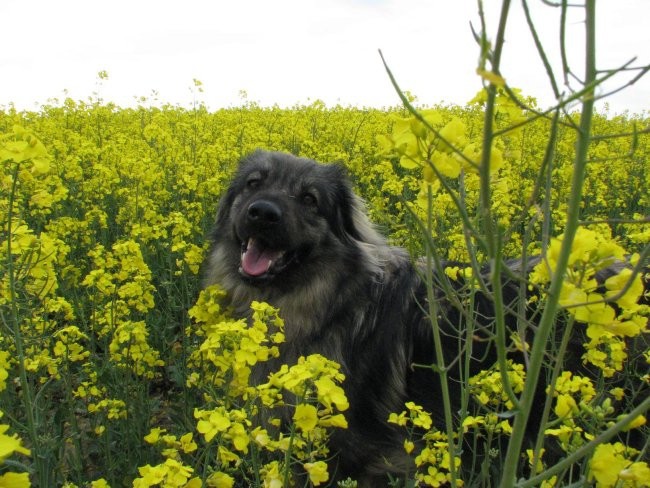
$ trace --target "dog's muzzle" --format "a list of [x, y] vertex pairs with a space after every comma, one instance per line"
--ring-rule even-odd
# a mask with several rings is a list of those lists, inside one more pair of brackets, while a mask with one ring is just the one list
[[261, 199], [255, 201], [249, 205], [246, 215], [246, 228], [251, 231], [251, 235], [242, 241], [241, 265], [239, 271], [245, 278], [253, 280], [264, 280], [272, 277], [285, 269], [292, 260], [295, 253], [284, 249], [280, 249], [272, 244], [282, 222], [283, 215], [281, 207], [269, 200]]

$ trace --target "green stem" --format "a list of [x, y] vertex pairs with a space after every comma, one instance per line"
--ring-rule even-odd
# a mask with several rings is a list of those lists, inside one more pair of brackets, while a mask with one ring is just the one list
[[536, 442], [534, 448], [534, 452], [532, 466], [536, 467], [542, 455], [544, 439], [544, 434], [550, 414], [552, 404], [552, 400], [555, 396], [557, 381], [561, 373], [562, 367], [562, 363], [561, 359], [564, 358], [571, 338], [573, 334], [573, 328], [574, 324], [573, 320], [569, 320], [566, 326], [557, 355], [558, 360], [555, 363], [544, 404], [539, 426]]
[[[492, 204], [491, 193], [491, 170], [490, 163], [492, 146], [494, 141], [494, 122], [496, 102], [497, 88], [493, 83], [486, 87], [487, 99], [484, 117], [482, 159], [479, 166], [480, 188], [480, 203], [479, 212], [481, 228], [487, 245], [487, 254], [491, 267], [491, 287], [495, 321], [497, 359], [503, 388], [510, 401], [518, 408], [518, 399], [513, 391], [507, 374], [508, 370], [507, 362], [506, 341], [505, 313], [503, 301], [501, 277], [501, 246], [499, 230], [493, 219], [491, 208]], [[505, 31], [510, 5], [510, 0], [503, 0], [495, 47], [491, 59], [491, 67], [493, 72], [499, 75], [499, 67], [505, 36]]]
[[[448, 442], [450, 459], [449, 468], [451, 480], [451, 486], [456, 486], [456, 468], [454, 460], [456, 452], [454, 438], [454, 426], [448, 380], [448, 366], [445, 362], [445, 358], [441, 339], [436, 300], [433, 289], [433, 250], [427, 245], [426, 260], [425, 277], [429, 318], [431, 322], [436, 358], [437, 373], [439, 374], [443, 403], [445, 422], [445, 426]], [[433, 214], [432, 203], [432, 190], [429, 186], [427, 197], [427, 236], [431, 235]]]
[[[587, 164], [587, 155], [590, 142], [591, 126], [594, 107], [593, 90], [585, 95], [582, 107], [572, 181], [571, 192], [568, 205], [566, 226], [556, 269], [551, 281], [547, 300], [533, 344], [527, 376], [520, 402], [520, 410], [516, 416], [511, 439], [509, 443], [500, 486], [504, 488], [513, 486], [516, 480], [517, 466], [531, 409], [543, 364], [547, 343], [554, 323], [563, 282], [573, 241], [579, 224], [580, 208]], [[596, 79], [595, 54], [595, 0], [586, 0], [585, 6], [586, 52], [585, 84], [589, 85]]]

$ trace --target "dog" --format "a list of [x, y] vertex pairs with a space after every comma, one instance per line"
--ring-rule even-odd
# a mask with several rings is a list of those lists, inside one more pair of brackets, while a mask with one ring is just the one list
[[[280, 358], [255, 371], [256, 381], [264, 382], [269, 372], [281, 364], [294, 364], [298, 358], [315, 352], [339, 363], [346, 377], [343, 386], [351, 406], [346, 413], [348, 428], [333, 433], [329, 447], [338, 454], [331, 468], [334, 481], [350, 477], [363, 486], [386, 486], [388, 474], [406, 472], [409, 461], [403, 449], [404, 430], [387, 422], [390, 413], [403, 411], [405, 401], [413, 401], [432, 413], [435, 425], [444, 426], [440, 376], [433, 368], [414, 368], [414, 364], [432, 365], [436, 362], [429, 301], [434, 300], [448, 375], [454, 412], [460, 407], [462, 375], [474, 375], [497, 360], [492, 346], [494, 309], [488, 293], [476, 293], [473, 308], [478, 325], [473, 333], [473, 362], [463, 374], [458, 359], [462, 324], [466, 321], [462, 308], [450, 299], [442, 283], [427, 292], [424, 264], [413, 261], [405, 250], [390, 245], [368, 220], [362, 199], [355, 194], [343, 165], [321, 163], [283, 153], [259, 150], [244, 158], [219, 204], [206, 265], [205, 284], [219, 283], [227, 292], [226, 304], [237, 316], [246, 317], [252, 300], [264, 301], [278, 308], [285, 323], [286, 342], [282, 345]], [[513, 306], [509, 326], [516, 327], [516, 302], [522, 283], [512, 277], [537, 261], [522, 264], [520, 260], [508, 264], [511, 278], [503, 283], [504, 302]], [[440, 270], [454, 263], [437, 263]]]

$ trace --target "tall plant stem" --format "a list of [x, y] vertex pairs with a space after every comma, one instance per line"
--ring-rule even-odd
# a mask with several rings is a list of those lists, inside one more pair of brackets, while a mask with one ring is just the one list
[[[493, 83], [486, 87], [487, 97], [484, 117], [482, 155], [479, 167], [480, 187], [480, 200], [479, 213], [481, 234], [485, 236], [486, 249], [491, 269], [491, 285], [494, 307], [497, 357], [502, 385], [510, 401], [517, 407], [518, 400], [509, 381], [506, 351], [506, 337], [505, 314], [502, 292], [501, 275], [501, 235], [492, 215], [491, 176], [491, 155], [494, 138], [494, 122], [496, 103], [497, 88]], [[505, 33], [510, 5], [510, 0], [503, 0], [494, 50], [490, 58], [491, 68], [495, 73], [499, 74], [501, 56], [505, 39]], [[487, 40], [482, 41], [486, 44]]]
[[[543, 363], [545, 351], [557, 312], [559, 299], [572, 245], [580, 221], [580, 206], [586, 171], [588, 151], [591, 135], [591, 126], [594, 107], [594, 93], [593, 88], [584, 96], [577, 138], [573, 173], [563, 241], [548, 293], [548, 300], [544, 309], [531, 351], [529, 369], [520, 402], [520, 409], [515, 420], [512, 435], [507, 452], [500, 487], [505, 488], [513, 486], [516, 480], [516, 472], [525, 432]], [[596, 78], [595, 51], [595, 0], [586, 0], [585, 5], [585, 86], [592, 86]]]
[[[451, 486], [456, 486], [456, 469], [455, 460], [456, 450], [454, 444], [454, 426], [452, 413], [451, 398], [449, 389], [448, 368], [449, 364], [446, 364], [442, 341], [440, 328], [438, 322], [438, 314], [435, 294], [433, 288], [434, 279], [433, 276], [433, 256], [434, 250], [429, 246], [427, 246], [425, 276], [427, 292], [427, 298], [436, 354], [436, 365], [440, 379], [446, 430], [448, 440], [450, 461], [449, 466]], [[427, 235], [430, 236], [432, 232], [433, 211], [432, 204], [433, 200], [431, 188], [429, 186], [427, 197]]]

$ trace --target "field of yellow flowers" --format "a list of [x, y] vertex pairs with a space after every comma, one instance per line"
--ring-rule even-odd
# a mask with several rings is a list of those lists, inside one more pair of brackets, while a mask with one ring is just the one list
[[[485, 96], [481, 93], [465, 107], [439, 106], [420, 110], [418, 117], [403, 109], [327, 108], [320, 102], [288, 109], [264, 108], [251, 104], [209, 113], [202, 105], [189, 110], [174, 106], [121, 108], [106, 103], [67, 100], [35, 112], [0, 111], [0, 486], [143, 487], [319, 486], [327, 484], [327, 432], [346, 428], [344, 380], [337, 364], [321, 356], [309, 356], [272, 374], [267, 383], [253, 387], [247, 381], [253, 364], [276, 355], [283, 342], [282, 312], [255, 302], [252, 324], [230, 319], [218, 306], [219, 288], [200, 289], [200, 269], [217, 203], [240, 157], [259, 147], [280, 150], [326, 162], [341, 161], [348, 167], [358, 193], [367, 200], [371, 219], [397, 244], [420, 256], [435, 248], [438, 259], [485, 262], [485, 247], [467, 232], [486, 210], [480, 186], [486, 175], [472, 162], [481, 161]], [[645, 116], [594, 116], [578, 229], [559, 303], [569, 318], [587, 325], [584, 361], [601, 373], [592, 379], [552, 370], [554, 388], [544, 436], [574, 459], [536, 483], [561, 486], [564, 475], [600, 486], [646, 486], [650, 476], [644, 399], [635, 396], [625, 339], [647, 332], [648, 307], [638, 306], [640, 277], [628, 283], [628, 274], [597, 292], [592, 274], [616, 258], [630, 256], [633, 264], [647, 259], [650, 236], [650, 120]], [[490, 212], [503, 258], [547, 252], [549, 260], [535, 270], [530, 280], [543, 288], [551, 279], [565, 227], [577, 134], [576, 122], [568, 112], [558, 121], [532, 115], [502, 93], [496, 100], [494, 144], [490, 156]], [[497, 415], [513, 402], [503, 385], [504, 373], [514, 394], [522, 393], [527, 365], [509, 363], [506, 373], [488, 369], [468, 382], [477, 409], [465, 412], [451, 431], [433, 425], [427, 413], [411, 403], [389, 420], [405, 427], [405, 447], [415, 461], [402, 486], [461, 484], [449, 436], [468, 436], [490, 448], [513, 430], [511, 418]], [[282, 409], [287, 391], [296, 396], [292, 425], [272, 433], [256, 423], [257, 412]], [[603, 439], [595, 449], [588, 443], [619, 423], [645, 441], [633, 448], [618, 440]], [[548, 468], [541, 450], [521, 453], [519, 473], [531, 478]], [[445, 270], [450, 276], [469, 275], [467, 267]], [[477, 465], [475, 485], [489, 478]], [[429, 432], [421, 443], [419, 428]]]

